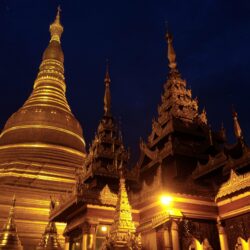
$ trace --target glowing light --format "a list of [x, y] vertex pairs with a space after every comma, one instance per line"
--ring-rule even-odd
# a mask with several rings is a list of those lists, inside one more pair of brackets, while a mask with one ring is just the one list
[[173, 198], [171, 196], [167, 196], [163, 195], [163, 197], [162, 195], [160, 200], [161, 200], [162, 205], [166, 206], [170, 206], [172, 204]]
[[101, 231], [103, 232], [107, 232], [107, 226], [101, 226]]

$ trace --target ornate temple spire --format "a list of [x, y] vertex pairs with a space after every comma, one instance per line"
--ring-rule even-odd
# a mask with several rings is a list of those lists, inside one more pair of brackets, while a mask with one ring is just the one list
[[[62, 250], [58, 238], [57, 230], [55, 222], [51, 222], [49, 221], [47, 225], [40, 241], [36, 249], [37, 250]], [[50, 215], [51, 213], [55, 207], [55, 202], [54, 202], [51, 197], [50, 206]]]
[[111, 101], [110, 84], [111, 82], [109, 72], [109, 63], [107, 62], [106, 68], [106, 72], [104, 81], [105, 85], [104, 104], [104, 109], [105, 115], [111, 115]]
[[[186, 82], [181, 76], [177, 68], [176, 55], [173, 44], [173, 36], [170, 32], [166, 32], [166, 37], [168, 49], [167, 55], [169, 63], [169, 71], [166, 83], [164, 85], [164, 92], [161, 97], [161, 103], [158, 107], [158, 119], [154, 121], [152, 126], [154, 130], [158, 130], [152, 133], [155, 134], [159, 134], [159, 128], [167, 127], [165, 125], [174, 118], [176, 118], [185, 122], [192, 122], [197, 121], [198, 113], [198, 104], [196, 100], [192, 98], [192, 93], [191, 89], [188, 89]], [[206, 118], [204, 113], [202, 113], [203, 118]], [[152, 134], [152, 138], [154, 137]]]
[[242, 140], [243, 138], [243, 136], [241, 128], [239, 123], [238, 116], [237, 112], [233, 109], [233, 115], [234, 127], [234, 131], [236, 138]]
[[89, 153], [85, 161], [85, 166], [87, 171], [86, 178], [101, 176], [107, 176], [105, 177], [115, 178], [117, 181], [116, 185], [118, 190], [118, 182], [119, 174], [117, 168], [117, 163], [123, 162], [125, 166], [128, 161], [129, 157], [129, 153], [124, 147], [120, 129], [116, 121], [111, 113], [111, 97], [110, 84], [111, 82], [109, 72], [109, 66], [107, 62], [105, 78], [104, 79], [105, 86], [104, 101], [104, 114], [98, 126], [97, 131], [91, 145], [89, 149]]
[[16, 200], [15, 195], [13, 196], [12, 205], [9, 212], [9, 216], [7, 221], [3, 228], [3, 230], [1, 234], [0, 235], [0, 249], [3, 250], [22, 250], [23, 248], [18, 236], [15, 221], [15, 208]]
[[136, 231], [135, 225], [132, 218], [132, 210], [128, 198], [125, 181], [122, 171], [122, 167], [120, 165], [120, 180], [118, 197], [113, 224], [111, 228], [109, 237], [103, 248], [104, 249], [141, 249], [141, 243], [140, 236], [135, 235]]
[[64, 73], [64, 55], [61, 46], [61, 36], [63, 32], [63, 27], [60, 21], [60, 14], [61, 10], [59, 6], [58, 8], [56, 17], [54, 21], [50, 26], [49, 31], [50, 29], [51, 38], [47, 48], [45, 49], [40, 67], [39, 66], [39, 71], [33, 87], [34, 89], [31, 95], [22, 108], [31, 107], [45, 107], [54, 108], [65, 111], [71, 114], [70, 109], [65, 96], [66, 88]]

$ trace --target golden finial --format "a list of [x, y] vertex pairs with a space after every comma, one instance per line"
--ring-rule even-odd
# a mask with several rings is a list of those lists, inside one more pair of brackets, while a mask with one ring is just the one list
[[104, 78], [105, 88], [104, 103], [104, 107], [105, 115], [110, 115], [111, 111], [111, 101], [110, 84], [111, 82], [109, 72], [109, 64], [107, 59], [106, 69], [105, 80]]
[[238, 116], [237, 112], [235, 110], [233, 106], [233, 114], [234, 128], [234, 132], [237, 139], [243, 139], [243, 136], [241, 128], [239, 123]]
[[166, 38], [168, 45], [168, 52], [169, 68], [172, 69], [176, 69], [177, 65], [176, 60], [176, 56], [173, 45], [173, 35], [167, 30], [166, 34]]
[[57, 9], [57, 14], [55, 20], [50, 26], [51, 40], [49, 41], [56, 41], [60, 43], [60, 39], [63, 32], [63, 26], [61, 25], [60, 18], [61, 9], [59, 5]]
[[199, 115], [201, 122], [207, 125], [207, 114], [205, 108], [206, 107], [204, 107], [200, 115]]

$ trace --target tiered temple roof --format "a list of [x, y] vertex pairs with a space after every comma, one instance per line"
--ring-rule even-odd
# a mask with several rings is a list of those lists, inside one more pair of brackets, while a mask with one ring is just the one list
[[[86, 158], [82, 175], [84, 183], [90, 187], [97, 187], [98, 184], [101, 189], [108, 183], [111, 189], [115, 189], [112, 191], [118, 192], [118, 188], [119, 172], [118, 166], [122, 165], [125, 171], [129, 158], [129, 153], [127, 149], [125, 149], [122, 139], [121, 131], [119, 130], [118, 125], [113, 116], [111, 110], [111, 99], [110, 84], [111, 82], [109, 72], [109, 68], [107, 64], [106, 74], [104, 81], [105, 85], [104, 104], [104, 113], [100, 122], [98, 126], [96, 134], [94, 139], [89, 149], [89, 153]], [[129, 172], [126, 173], [129, 175]]]

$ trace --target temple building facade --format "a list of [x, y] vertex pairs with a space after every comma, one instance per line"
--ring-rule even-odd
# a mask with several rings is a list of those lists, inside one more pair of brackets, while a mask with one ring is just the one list
[[[60, 20], [60, 9], [55, 20], [50, 26], [51, 39], [48, 46], [44, 52], [39, 70], [31, 95], [20, 109], [8, 119], [0, 136], [0, 222], [4, 229], [0, 235], [0, 249], [49, 250], [109, 250], [113, 249], [160, 250], [250, 250], [250, 149], [244, 139], [237, 112], [233, 111], [235, 143], [229, 144], [224, 126], [218, 131], [214, 131], [209, 124], [205, 109], [199, 107], [197, 99], [192, 97], [192, 92], [178, 69], [172, 34], [167, 31], [166, 38], [167, 44], [168, 72], [156, 118], [152, 119], [152, 129], [146, 141], [140, 140], [140, 154], [135, 165], [130, 165], [130, 154], [123, 142], [122, 133], [112, 112], [111, 103], [111, 80], [108, 64], [104, 78], [104, 110], [91, 145], [86, 152], [81, 126], [72, 113], [65, 96], [66, 86], [64, 75], [64, 57], [61, 47], [61, 37], [63, 30]], [[10, 198], [14, 193], [17, 198], [17, 205], [15, 197], [8, 217]]]

